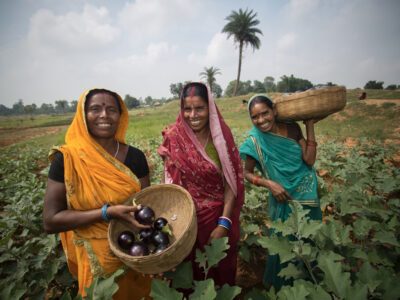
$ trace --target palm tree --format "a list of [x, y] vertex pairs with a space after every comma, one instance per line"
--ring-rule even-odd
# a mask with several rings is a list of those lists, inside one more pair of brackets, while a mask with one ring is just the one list
[[239, 9], [239, 12], [232, 11], [230, 15], [225, 18], [228, 22], [221, 31], [228, 34], [228, 40], [232, 35], [235, 42], [239, 43], [239, 62], [238, 69], [237, 78], [233, 94], [235, 97], [237, 91], [240, 79], [243, 46], [250, 45], [254, 50], [259, 48], [261, 44], [260, 40], [257, 35], [258, 34], [262, 35], [262, 31], [254, 26], [260, 24], [260, 21], [256, 19], [257, 13], [253, 12], [253, 10], [248, 11], [248, 9], [245, 10]]
[[220, 70], [211, 66], [210, 68], [204, 67], [204, 71], [200, 72], [199, 75], [206, 80], [207, 83], [210, 89], [211, 94], [213, 91], [213, 86], [216, 82], [215, 75], [220, 74], [221, 74]]

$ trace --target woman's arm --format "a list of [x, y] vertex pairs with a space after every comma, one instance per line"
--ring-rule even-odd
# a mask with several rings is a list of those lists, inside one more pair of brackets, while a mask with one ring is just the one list
[[150, 178], [150, 176], [148, 175], [142, 178], [139, 178], [139, 180], [141, 184], [141, 189], [143, 189], [151, 185]]
[[299, 145], [301, 146], [303, 154], [302, 155], [303, 160], [307, 165], [311, 166], [315, 163], [316, 157], [316, 144], [315, 140], [314, 123], [317, 122], [313, 119], [303, 121], [306, 127], [307, 142], [304, 138], [299, 140]]
[[[274, 181], [267, 179], [263, 178], [259, 178], [257, 181], [257, 185], [259, 186], [263, 186], [270, 190], [273, 195], [278, 202], [286, 202], [289, 200], [287, 199], [292, 199], [291, 195], [278, 183]], [[244, 176], [249, 182], [254, 183], [255, 180], [257, 176], [254, 173], [254, 169], [256, 164], [256, 160], [253, 158], [249, 156], [248, 155], [245, 161], [244, 172]]]
[[[222, 215], [223, 216], [231, 220], [231, 216], [235, 206], [236, 198], [230, 186], [224, 178], [224, 206], [223, 210]], [[216, 224], [216, 228], [212, 231], [208, 240], [207, 244], [211, 244], [211, 239], [217, 239], [228, 236], [228, 229], [225, 228]]]
[[[44, 228], [47, 233], [57, 233], [75, 229], [97, 222], [103, 221], [101, 208], [83, 211], [68, 209], [67, 204], [65, 184], [51, 179], [48, 179], [47, 187], [44, 198], [43, 217]], [[133, 212], [140, 209], [140, 206], [115, 205], [107, 207], [107, 212], [109, 216], [126, 221], [139, 228], [145, 228], [150, 227], [139, 224], [133, 216]]]

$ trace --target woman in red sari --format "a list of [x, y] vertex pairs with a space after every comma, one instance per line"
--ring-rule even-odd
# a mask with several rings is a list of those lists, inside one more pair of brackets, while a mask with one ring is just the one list
[[244, 189], [243, 176], [240, 157], [231, 132], [223, 120], [213, 99], [206, 86], [201, 83], [189, 83], [183, 89], [181, 96], [181, 110], [174, 124], [167, 127], [163, 132], [164, 141], [158, 150], [164, 161], [165, 166], [163, 179], [164, 183], [173, 183], [181, 186], [188, 190], [195, 204], [198, 224], [198, 232], [196, 241], [192, 251], [187, 259], [192, 261], [195, 280], [204, 280], [204, 274], [195, 262], [195, 252], [197, 248], [204, 250], [204, 245], [210, 244], [212, 238], [228, 237], [230, 247], [227, 251], [227, 257], [222, 260], [216, 268], [212, 268], [208, 274], [208, 278], [213, 278], [216, 285], [221, 286], [225, 284], [234, 285], [237, 265], [237, 243], [240, 235], [239, 226], [239, 216], [244, 199]]

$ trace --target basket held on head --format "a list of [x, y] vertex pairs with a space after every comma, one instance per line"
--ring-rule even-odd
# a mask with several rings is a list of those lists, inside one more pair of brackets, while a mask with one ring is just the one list
[[346, 104], [346, 91], [345, 87], [339, 86], [333, 86], [331, 87], [321, 88], [279, 97], [276, 101], [277, 119], [281, 121], [298, 121], [316, 118], [321, 119], [327, 116], [343, 109]]

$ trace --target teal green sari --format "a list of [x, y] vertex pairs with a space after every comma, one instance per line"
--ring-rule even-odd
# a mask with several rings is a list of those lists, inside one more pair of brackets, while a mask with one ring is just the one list
[[[312, 166], [307, 165], [302, 158], [302, 148], [295, 140], [269, 132], [264, 133], [258, 129], [253, 125], [248, 137], [242, 145], [239, 150], [242, 159], [246, 159], [249, 156], [256, 160], [256, 168], [262, 173], [264, 177], [282, 185], [295, 201], [300, 203], [310, 210], [308, 215], [311, 219], [318, 220], [322, 220], [322, 215], [317, 190], [318, 185], [315, 170]], [[282, 278], [277, 275], [284, 266], [280, 264], [279, 255], [268, 255], [266, 267], [264, 275], [264, 285], [274, 285], [276, 290], [279, 290], [283, 284], [289, 284]], [[280, 220], [285, 221], [291, 212], [290, 208], [288, 203], [278, 202], [269, 190], [269, 208], [272, 221]], [[249, 103], [254, 99], [254, 96]]]

